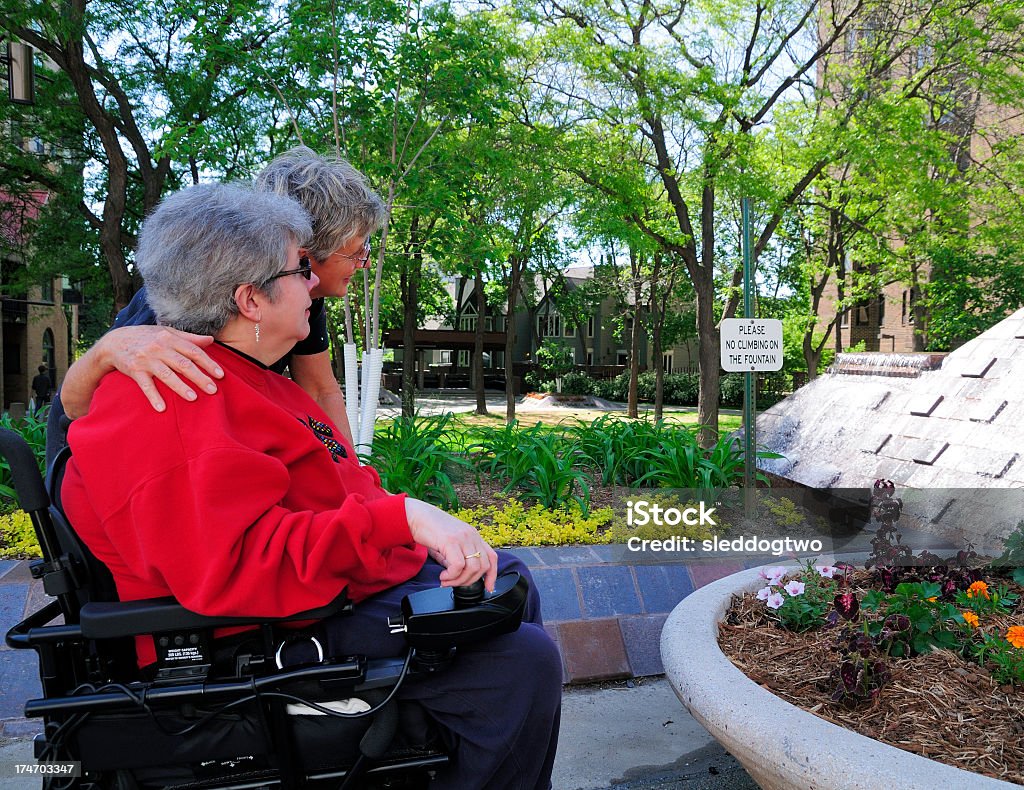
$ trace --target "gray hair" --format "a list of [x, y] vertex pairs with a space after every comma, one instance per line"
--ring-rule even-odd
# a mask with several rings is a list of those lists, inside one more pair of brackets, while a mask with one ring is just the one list
[[199, 334], [215, 335], [239, 311], [233, 295], [237, 285], [253, 282], [273, 300], [278, 282], [269, 280], [287, 265], [289, 244], [304, 245], [312, 233], [308, 216], [294, 200], [236, 185], [202, 183], [166, 197], [141, 226], [135, 262], [147, 287], [147, 300], [160, 324]]
[[295, 198], [311, 214], [313, 234], [308, 250], [318, 261], [322, 261], [354, 238], [366, 238], [381, 228], [386, 216], [384, 202], [378, 194], [371, 189], [364, 175], [343, 159], [323, 157], [307, 147], [301, 146], [288, 151], [272, 160], [255, 180], [255, 188]]

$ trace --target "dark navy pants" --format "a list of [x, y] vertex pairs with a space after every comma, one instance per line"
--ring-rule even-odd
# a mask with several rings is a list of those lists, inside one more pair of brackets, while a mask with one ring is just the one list
[[[556, 647], [543, 628], [538, 594], [526, 566], [515, 556], [499, 551], [499, 572], [518, 571], [530, 580], [530, 593], [521, 627], [515, 632], [459, 649], [453, 664], [440, 673], [407, 678], [400, 692], [400, 698], [418, 701], [448, 734], [453, 745], [453, 760], [439, 772], [435, 783], [446, 790], [548, 790], [558, 737], [562, 680], [561, 661]], [[326, 620], [328, 650], [332, 655], [363, 654], [371, 658], [402, 655], [407, 648], [402, 636], [389, 634], [388, 618], [400, 615], [400, 600], [409, 593], [439, 586], [440, 565], [429, 559], [417, 577], [357, 604], [352, 615]]]

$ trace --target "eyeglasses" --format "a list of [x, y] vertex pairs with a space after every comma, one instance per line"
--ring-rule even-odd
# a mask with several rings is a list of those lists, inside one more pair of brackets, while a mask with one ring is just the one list
[[368, 264], [371, 252], [371, 247], [368, 240], [363, 246], [361, 250], [361, 254], [353, 255], [342, 253], [334, 253], [337, 255], [355, 261], [357, 265], [357, 268], [365, 268]]
[[307, 281], [311, 279], [312, 271], [310, 261], [308, 257], [302, 256], [299, 261], [299, 268], [282, 271], [268, 278], [267, 283], [278, 278], [296, 274], [302, 275]]

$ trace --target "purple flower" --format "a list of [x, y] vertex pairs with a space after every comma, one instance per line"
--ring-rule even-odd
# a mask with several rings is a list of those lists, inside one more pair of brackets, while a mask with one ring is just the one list
[[758, 600], [766, 601], [773, 590], [771, 586], [766, 586], [757, 592], [756, 596]]
[[815, 568], [819, 573], [822, 578], [832, 579], [838, 570], [835, 566], [823, 565], [825, 566], [815, 566]]
[[784, 598], [780, 592], [774, 591], [767, 597], [766, 602], [768, 607], [774, 610], [779, 609], [784, 603]]
[[803, 594], [805, 589], [805, 584], [795, 580], [791, 580], [784, 588], [785, 590], [790, 596], [795, 597]]

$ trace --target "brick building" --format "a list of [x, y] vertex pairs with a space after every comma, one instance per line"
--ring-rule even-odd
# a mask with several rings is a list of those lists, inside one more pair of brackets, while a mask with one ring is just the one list
[[[930, 281], [932, 269], [931, 261], [922, 261], [914, 273], [916, 280], [909, 282], [892, 282], [880, 287], [854, 305], [838, 309], [838, 279], [845, 273], [855, 274], [866, 267], [853, 253], [842, 251], [837, 262], [840, 273], [830, 276], [819, 304], [817, 331], [826, 332], [835, 317], [834, 335], [827, 345], [846, 349], [863, 341], [866, 351], [893, 352], [923, 351], [927, 342], [923, 328], [927, 325], [926, 309], [921, 298], [922, 287]], [[1024, 135], [1024, 107], [1001, 107], [964, 81], [952, 79], [948, 85], [935, 89], [934, 124], [950, 134], [949, 154], [962, 173], [992, 156], [991, 144], [994, 139], [1004, 140]], [[840, 64], [849, 63], [859, 56], [858, 41], [872, 41], [874, 34], [886, 23], [869, 19], [852, 27], [837, 45], [838, 51], [832, 55]], [[934, 54], [928, 44], [907, 47], [886, 73], [887, 77], [906, 75], [927, 67]], [[845, 246], [840, 238], [837, 246], [843, 251]], [[891, 244], [898, 247], [901, 243], [897, 240]]]

